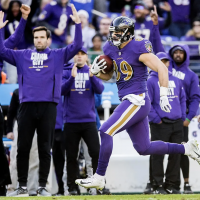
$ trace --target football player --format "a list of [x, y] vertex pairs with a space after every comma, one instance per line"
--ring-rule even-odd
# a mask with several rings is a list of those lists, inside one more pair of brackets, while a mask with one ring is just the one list
[[104, 80], [109, 80], [112, 76], [113, 72], [115, 71], [117, 74], [117, 81], [118, 93], [121, 103], [114, 111], [108, 120], [100, 127], [101, 143], [97, 172], [92, 177], [84, 179], [77, 179], [76, 183], [86, 188], [92, 188], [102, 189], [105, 184], [105, 174], [112, 151], [113, 145], [113, 136], [121, 131], [126, 130], [131, 138], [134, 147], [140, 155], [147, 155], [156, 154], [160, 155], [165, 154], [183, 154], [188, 155], [194, 159], [200, 164], [200, 152], [196, 140], [188, 141], [188, 143], [184, 144], [169, 143], [161, 141], [156, 141], [150, 142], [149, 133], [148, 115], [150, 110], [151, 103], [148, 95], [146, 82], [148, 74], [147, 70], [147, 66], [158, 73], [160, 88], [160, 106], [163, 111], [170, 112], [171, 107], [168, 100], [168, 69], [153, 53], [153, 49], [151, 44], [148, 40], [134, 37], [134, 24], [132, 20], [126, 17], [121, 16], [114, 19], [110, 27], [110, 41], [107, 41], [103, 49], [105, 55], [109, 56], [113, 61], [114, 65], [114, 69], [110, 74], [104, 74], [100, 71], [105, 68], [106, 63], [103, 59], [98, 62], [98, 56], [94, 61], [91, 72], [98, 77]]

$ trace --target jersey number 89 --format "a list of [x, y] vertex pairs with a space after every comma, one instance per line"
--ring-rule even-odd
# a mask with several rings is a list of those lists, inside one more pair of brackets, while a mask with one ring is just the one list
[[[114, 71], [116, 72], [117, 76], [117, 81], [119, 81], [121, 76], [121, 74], [122, 73], [123, 74], [127, 76], [123, 79], [126, 81], [130, 80], [132, 78], [133, 74], [134, 73], [132, 68], [126, 61], [122, 61], [120, 64], [120, 70], [119, 72], [118, 69], [118, 67], [115, 60], [113, 60], [114, 66]], [[121, 71], [121, 72], [120, 74], [120, 72]]]

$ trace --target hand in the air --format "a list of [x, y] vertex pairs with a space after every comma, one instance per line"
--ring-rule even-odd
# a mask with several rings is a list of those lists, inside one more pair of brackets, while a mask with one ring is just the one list
[[4, 27], [5, 27], [5, 26], [8, 22], [8, 21], [7, 19], [4, 23], [3, 21], [4, 17], [4, 12], [0, 11], [0, 29]]
[[154, 25], [158, 25], [158, 18], [157, 9], [155, 5], [154, 6], [154, 10], [151, 10], [150, 15], [152, 21]]
[[161, 110], [165, 111], [166, 112], [170, 112], [170, 109], [172, 109], [170, 103], [169, 105], [168, 97], [166, 96], [161, 96], [160, 99], [160, 104]]
[[28, 16], [30, 13], [31, 9], [28, 5], [22, 4], [20, 9], [22, 13], [22, 17], [26, 20], [27, 20]]
[[72, 69], [71, 74], [74, 78], [76, 77], [77, 73], [77, 63], [75, 63]]
[[171, 10], [171, 7], [169, 3], [167, 2], [163, 2], [159, 7], [164, 10], [168, 12], [172, 11]]
[[99, 61], [97, 60], [101, 57], [99, 56], [97, 56], [94, 61], [92, 65], [91, 72], [95, 75], [99, 73], [99, 72], [107, 67], [106, 64], [105, 59], [103, 59]]
[[81, 22], [76, 9], [74, 5], [72, 4], [71, 3], [71, 7], [73, 15], [70, 15], [71, 19], [77, 24], [81, 23]]

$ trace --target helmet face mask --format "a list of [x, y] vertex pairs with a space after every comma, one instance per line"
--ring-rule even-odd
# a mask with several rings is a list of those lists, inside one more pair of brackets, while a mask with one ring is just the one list
[[134, 24], [132, 20], [130, 18], [121, 16], [114, 19], [109, 28], [110, 34], [109, 40], [114, 44], [112, 45], [119, 47], [122, 43], [126, 42], [131, 38], [134, 36]]

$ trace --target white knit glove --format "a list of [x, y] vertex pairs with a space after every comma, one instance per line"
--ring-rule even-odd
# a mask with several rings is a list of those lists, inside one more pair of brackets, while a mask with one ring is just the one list
[[172, 109], [170, 104], [169, 103], [167, 95], [168, 89], [169, 88], [164, 87], [160, 87], [160, 104], [161, 110], [165, 111], [166, 112], [170, 112], [170, 109]]
[[105, 59], [103, 59], [98, 62], [98, 60], [100, 56], [97, 56], [94, 61], [92, 65], [91, 70], [92, 74], [97, 75], [99, 72], [107, 67], [106, 64]]

